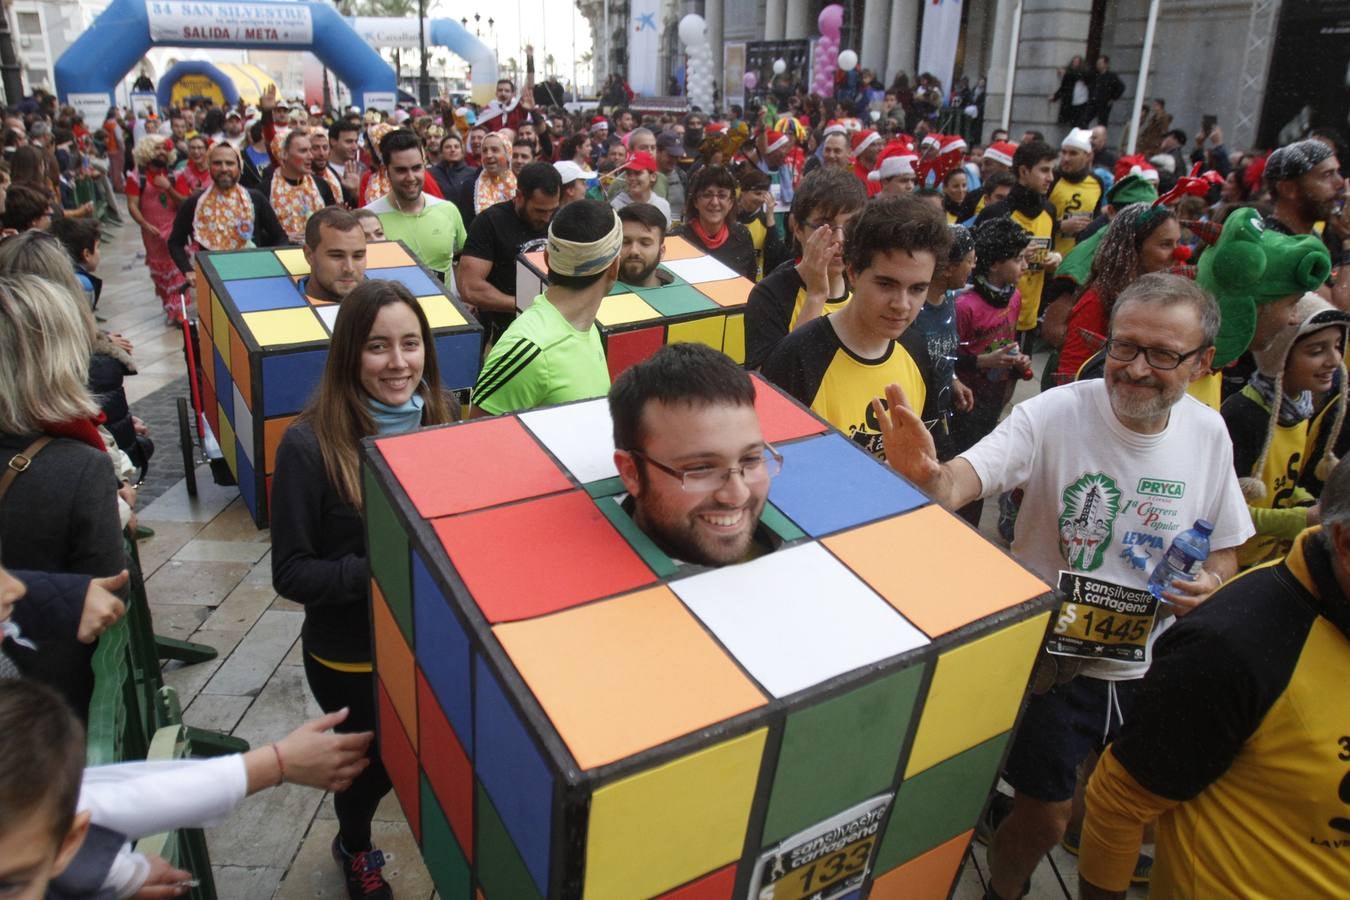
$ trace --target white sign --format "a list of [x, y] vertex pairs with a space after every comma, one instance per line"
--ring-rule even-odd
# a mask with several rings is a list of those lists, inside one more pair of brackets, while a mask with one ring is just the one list
[[[420, 46], [417, 18], [369, 17], [356, 17], [349, 20], [360, 37], [373, 47], [402, 48], [414, 48]], [[425, 31], [429, 38], [431, 28], [429, 18], [425, 25]]]
[[312, 44], [313, 29], [310, 10], [303, 5], [284, 3], [237, 3], [195, 2], [191, 0], [148, 0], [146, 5], [151, 39], [160, 43], [280, 44]]
[[631, 0], [628, 33], [628, 79], [629, 85], [636, 93], [650, 96], [664, 94], [666, 86], [661, 81], [660, 57], [662, 26], [661, 12], [659, 0]]
[[109, 109], [113, 104], [113, 98], [111, 94], [103, 93], [69, 93], [66, 99], [66, 103], [71, 106], [83, 117], [86, 127], [93, 129], [100, 127], [107, 115]]
[[882, 821], [894, 797], [893, 791], [869, 799], [786, 839], [760, 856], [753, 873], [747, 900], [830, 900], [864, 885], [875, 850], [880, 838]]
[[129, 108], [134, 118], [144, 118], [150, 113], [157, 113], [158, 109], [157, 95], [153, 92], [147, 92], [131, 91], [129, 101]]
[[377, 110], [387, 113], [393, 112], [396, 106], [396, 96], [394, 92], [368, 92], [362, 94], [362, 111]]

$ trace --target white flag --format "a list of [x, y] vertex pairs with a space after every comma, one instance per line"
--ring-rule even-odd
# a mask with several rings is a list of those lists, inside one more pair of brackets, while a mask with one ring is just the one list
[[633, 92], [649, 96], [663, 94], [663, 87], [660, 83], [659, 58], [662, 27], [659, 0], [632, 0], [628, 40], [628, 82]]
[[940, 81], [945, 96], [950, 94], [957, 43], [960, 31], [962, 9], [961, 0], [929, 0], [925, 5], [919, 56], [918, 73], [930, 73]]

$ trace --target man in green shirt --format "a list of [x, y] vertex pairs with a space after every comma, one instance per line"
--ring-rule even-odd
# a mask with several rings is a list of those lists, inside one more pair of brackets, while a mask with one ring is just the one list
[[518, 318], [511, 323], [488, 354], [471, 397], [470, 417], [491, 415], [606, 395], [611, 384], [603, 344], [594, 320], [601, 302], [618, 278], [623, 231], [619, 218], [607, 203], [580, 199], [559, 209], [549, 228], [545, 253], [549, 285]]
[[370, 203], [364, 208], [378, 215], [387, 240], [402, 240], [423, 263], [444, 276], [447, 285], [457, 297], [452, 266], [454, 257], [464, 246], [467, 236], [459, 211], [453, 203], [424, 193], [425, 159], [422, 146], [415, 133], [407, 129], [398, 129], [387, 134], [380, 142], [380, 155], [386, 162], [391, 189], [388, 194]]

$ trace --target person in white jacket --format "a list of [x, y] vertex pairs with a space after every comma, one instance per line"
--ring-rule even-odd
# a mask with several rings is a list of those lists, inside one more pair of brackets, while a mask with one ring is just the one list
[[224, 820], [247, 795], [288, 782], [333, 791], [344, 790], [368, 764], [366, 749], [374, 733], [336, 734], [329, 730], [346, 718], [345, 709], [305, 723], [280, 740], [240, 754], [214, 758], [125, 763], [84, 768], [84, 731], [60, 697], [44, 686], [27, 680], [0, 681], [0, 895], [9, 900], [36, 900], [40, 898], [84, 898], [171, 897], [187, 893], [194, 875], [132, 851], [130, 843], [144, 836], [181, 828], [208, 827]]

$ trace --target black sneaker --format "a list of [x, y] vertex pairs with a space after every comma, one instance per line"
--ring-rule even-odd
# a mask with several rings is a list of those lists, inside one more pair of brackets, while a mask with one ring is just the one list
[[348, 895], [351, 900], [392, 900], [392, 892], [387, 882], [383, 879], [381, 871], [385, 863], [385, 857], [381, 851], [373, 849], [352, 854], [347, 853], [342, 847], [339, 836], [335, 836], [332, 846], [332, 856], [342, 869]]

